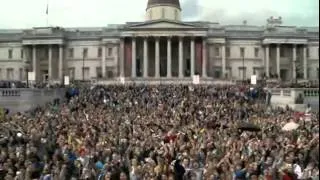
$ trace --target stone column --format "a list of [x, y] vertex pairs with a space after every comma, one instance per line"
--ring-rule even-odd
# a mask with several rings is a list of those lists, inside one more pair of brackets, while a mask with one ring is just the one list
[[[120, 45], [116, 44], [114, 48], [115, 48], [114, 51], [114, 63], [116, 66], [117, 67], [118, 67], [120, 63], [119, 62], [119, 57], [118, 59], [119, 55], [118, 48], [119, 50], [118, 46]], [[116, 75], [117, 73], [117, 77], [119, 74], [119, 69], [118, 68], [114, 68], [113, 71]], [[115, 72], [116, 70], [116, 74]]]
[[50, 45], [48, 45], [48, 80], [51, 81], [52, 79], [52, 46]]
[[106, 48], [105, 44], [102, 44], [102, 48], [101, 46], [102, 50], [101, 62], [101, 66], [102, 78], [105, 78], [106, 76]]
[[190, 48], [190, 69], [191, 67], [190, 75], [192, 78], [195, 74], [195, 41], [194, 37], [191, 37]]
[[207, 46], [206, 41], [204, 38], [202, 41], [202, 77], [207, 77]]
[[132, 78], [136, 78], [136, 73], [137, 75], [136, 70], [136, 38], [134, 37], [132, 37], [132, 56], [131, 54], [132, 58], [132, 64], [131, 69], [132, 67], [131, 71], [132, 75], [131, 73]]
[[155, 40], [155, 78], [160, 78], [160, 48], [159, 37], [156, 37]]
[[269, 77], [270, 76], [269, 71], [269, 66], [270, 68], [269, 61], [269, 45], [266, 45], [265, 49], [266, 53], [265, 52], [266, 59], [265, 66], [266, 76]]
[[308, 72], [307, 56], [307, 47], [306, 46], [308, 45], [304, 45], [303, 48], [303, 61], [304, 75], [304, 79], [308, 79], [308, 75], [307, 70]]
[[279, 80], [280, 78], [280, 44], [277, 44], [276, 51], [276, 70]]
[[183, 76], [183, 37], [179, 37], [179, 78], [183, 78], [184, 74]]
[[225, 44], [223, 44], [222, 47], [222, 54], [221, 52], [222, 56], [222, 78], [225, 78], [226, 74], [226, 53]]
[[119, 51], [120, 57], [120, 65], [119, 63], [120, 69], [120, 77], [124, 77], [125, 76], [124, 71], [124, 38], [121, 38], [120, 41], [120, 53]]
[[292, 61], [293, 65], [292, 72], [293, 70], [292, 75], [294, 77], [292, 77], [295, 81], [296, 79], [296, 59], [297, 61], [296, 56], [296, 46], [294, 43], [293, 48], [293, 58], [292, 56], [293, 60], [292, 58], [293, 63]]
[[63, 76], [63, 46], [61, 45], [59, 45], [59, 78], [62, 82], [63, 80], [64, 77]]
[[167, 78], [171, 78], [172, 76], [172, 71], [171, 67], [172, 65], [172, 61], [171, 57], [172, 59], [171, 52], [172, 54], [171, 49], [171, 37], [168, 37], [167, 42]]
[[143, 77], [146, 78], [148, 77], [148, 41], [147, 37], [144, 38], [143, 47], [144, 45], [143, 50]]
[[38, 72], [37, 64], [36, 51], [36, 47], [34, 44], [32, 47], [32, 65], [35, 78], [37, 81], [37, 74], [38, 76], [37, 70]]

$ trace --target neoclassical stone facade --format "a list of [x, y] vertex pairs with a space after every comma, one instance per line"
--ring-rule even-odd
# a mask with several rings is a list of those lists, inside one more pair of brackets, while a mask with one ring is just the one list
[[132, 80], [136, 79], [159, 80], [187, 79], [197, 74], [204, 79], [233, 79], [237, 80], [248, 79], [253, 75], [277, 78], [287, 81], [295, 79], [302, 79], [319, 80], [319, 34], [318, 27], [307, 27], [281, 26], [282, 18], [269, 18], [264, 26], [255, 26], [249, 25], [245, 22], [239, 25], [223, 25], [216, 23], [199, 21], [195, 22], [181, 22], [181, 9], [178, 1], [158, 0], [149, 0], [146, 12], [146, 22], [129, 22], [125, 24], [109, 25], [107, 27], [91, 28], [37, 27], [32, 29], [14, 30], [8, 29], [0, 30], [0, 80], [26, 80], [28, 72], [35, 72], [37, 81], [61, 81], [65, 75], [75, 80], [104, 79], [112, 79], [120, 77], [125, 77]]

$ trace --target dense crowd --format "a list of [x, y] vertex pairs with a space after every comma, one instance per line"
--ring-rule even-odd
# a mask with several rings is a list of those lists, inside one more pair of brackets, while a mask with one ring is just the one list
[[[272, 108], [265, 103], [265, 93], [261, 90], [253, 90], [248, 87], [232, 86], [182, 86], [176, 85], [164, 86], [135, 86], [117, 86], [82, 88], [75, 94], [68, 94], [68, 101], [56, 101], [38, 109], [29, 114], [21, 113], [8, 117], [1, 122], [0, 157], [0, 179], [11, 180], [31, 180], [35, 179], [46, 180], [67, 180], [71, 179], [106, 180], [213, 180], [253, 180], [257, 179], [272, 180], [319, 179], [319, 131], [318, 114], [313, 114], [311, 118], [307, 119], [289, 109]], [[283, 126], [290, 124], [296, 124], [296, 127], [284, 130]]]

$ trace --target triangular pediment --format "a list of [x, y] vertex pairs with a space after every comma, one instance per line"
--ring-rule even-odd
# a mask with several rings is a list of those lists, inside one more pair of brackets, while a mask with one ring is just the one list
[[176, 21], [162, 20], [157, 20], [155, 21], [151, 21], [136, 23], [128, 24], [127, 28], [134, 29], [161, 29], [166, 28], [166, 29], [170, 28], [175, 29], [188, 28], [192, 29], [193, 28], [198, 28], [200, 27], [192, 24], [181, 22]]

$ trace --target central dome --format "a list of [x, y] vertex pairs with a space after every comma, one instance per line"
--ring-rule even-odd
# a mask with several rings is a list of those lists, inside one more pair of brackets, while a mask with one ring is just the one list
[[148, 0], [147, 9], [151, 8], [155, 6], [172, 6], [177, 8], [181, 10], [180, 4], [179, 0]]
[[147, 21], [152, 20], [164, 19], [177, 21], [181, 21], [181, 9], [179, 0], [148, 0], [146, 11], [146, 19]]

